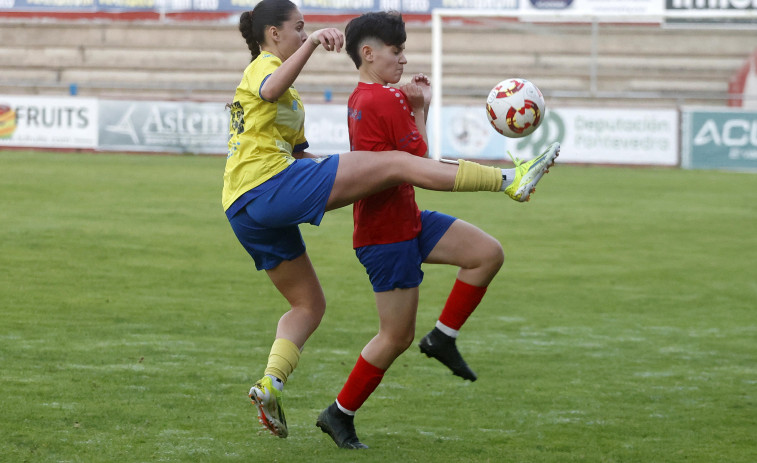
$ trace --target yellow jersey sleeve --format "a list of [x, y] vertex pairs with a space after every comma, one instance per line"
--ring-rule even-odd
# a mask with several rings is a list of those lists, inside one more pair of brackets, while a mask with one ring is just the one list
[[291, 87], [275, 102], [266, 101], [260, 95], [260, 90], [265, 81], [282, 63], [275, 55], [263, 52], [247, 66], [240, 83], [236, 90], [231, 108], [227, 157], [222, 198], [223, 209], [227, 210], [238, 198], [248, 191], [260, 185], [282, 171], [294, 161], [293, 152], [302, 151], [308, 147], [304, 131], [305, 112], [299, 95], [295, 88]]

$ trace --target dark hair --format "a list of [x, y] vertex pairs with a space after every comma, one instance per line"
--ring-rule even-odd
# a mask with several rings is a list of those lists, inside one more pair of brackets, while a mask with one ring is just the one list
[[380, 12], [370, 12], [353, 19], [346, 25], [345, 34], [346, 43], [345, 48], [348, 54], [355, 64], [358, 69], [363, 61], [360, 55], [360, 47], [365, 40], [373, 38], [381, 40], [386, 46], [395, 46], [400, 47], [406, 42], [407, 36], [405, 29], [405, 24], [400, 13], [393, 11], [384, 11]]
[[290, 19], [291, 12], [297, 8], [296, 5], [289, 0], [262, 0], [256, 5], [252, 11], [245, 11], [240, 16], [239, 25], [239, 29], [252, 55], [252, 61], [260, 54], [260, 46], [265, 40], [265, 31], [268, 26], [281, 27], [283, 23]]

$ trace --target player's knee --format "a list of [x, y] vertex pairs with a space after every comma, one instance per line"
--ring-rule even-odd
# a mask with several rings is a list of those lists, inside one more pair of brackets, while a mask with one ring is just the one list
[[476, 267], [479, 271], [481, 275], [485, 276], [489, 279], [493, 278], [499, 271], [503, 265], [504, 261], [504, 252], [501, 246], [496, 242], [480, 250], [480, 253], [478, 257], [478, 262]]
[[404, 352], [411, 346], [414, 339], [414, 330], [408, 330], [410, 329], [390, 333], [386, 333], [386, 340], [392, 350], [398, 355]]
[[505, 258], [504, 251], [500, 243], [496, 240], [492, 238], [478, 245], [475, 250], [475, 254], [470, 256], [474, 262], [473, 268], [477, 268], [484, 269], [493, 274], [497, 272], [502, 267]]
[[326, 302], [325, 297], [312, 297], [298, 304], [292, 305], [292, 309], [307, 314], [309, 318], [320, 321], [325, 314], [326, 306]]
[[403, 352], [407, 350], [412, 344], [414, 339], [414, 330], [412, 331], [408, 331], [402, 338], [398, 344], [398, 347], [402, 349], [400, 350]]
[[501, 268], [504, 263], [505, 257], [504, 251], [500, 243], [495, 240], [491, 247], [489, 257], [489, 261], [491, 266], [497, 270]]

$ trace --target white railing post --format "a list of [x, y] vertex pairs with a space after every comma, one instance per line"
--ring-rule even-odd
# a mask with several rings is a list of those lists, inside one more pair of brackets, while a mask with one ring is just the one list
[[437, 8], [432, 11], [432, 91], [431, 112], [433, 116], [433, 130], [432, 145], [430, 148], [431, 158], [441, 160], [442, 102], [442, 18], [441, 13]]

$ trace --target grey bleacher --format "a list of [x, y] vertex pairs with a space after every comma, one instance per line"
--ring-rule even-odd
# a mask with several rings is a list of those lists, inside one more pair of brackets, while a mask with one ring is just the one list
[[[525, 77], [535, 82], [551, 99], [569, 104], [616, 104], [634, 97], [639, 102], [660, 105], [682, 103], [723, 104], [723, 100], [712, 97], [726, 94], [729, 80], [757, 46], [757, 29], [666, 27], [643, 25], [599, 25], [594, 60], [590, 25], [580, 26], [561, 24], [535, 26], [512, 23], [474, 25], [445, 25], [443, 37], [444, 103], [472, 103], [481, 101], [495, 83], [507, 77]], [[235, 23], [175, 22], [100, 22], [2, 19], [0, 23], [0, 94], [65, 95], [75, 83], [79, 95], [109, 98], [191, 99], [229, 101], [250, 57]], [[322, 102], [327, 89], [337, 102], [343, 102], [357, 81], [356, 69], [345, 53], [338, 54], [317, 50], [296, 83], [306, 102]], [[431, 75], [431, 28], [429, 23], [409, 23], [405, 79], [417, 71]], [[327, 24], [307, 24], [310, 31]], [[344, 27], [343, 23], [328, 26]]]

